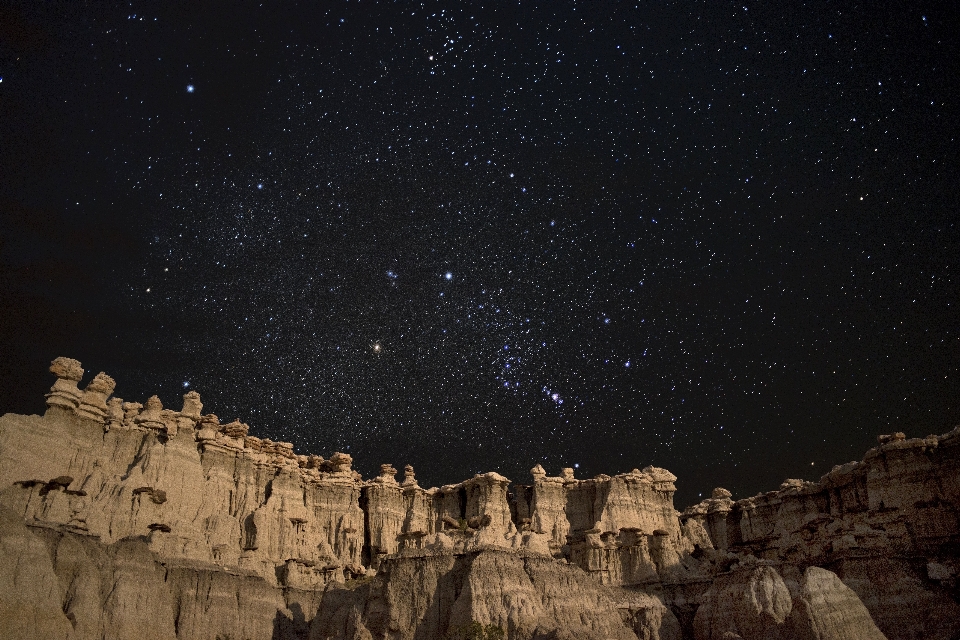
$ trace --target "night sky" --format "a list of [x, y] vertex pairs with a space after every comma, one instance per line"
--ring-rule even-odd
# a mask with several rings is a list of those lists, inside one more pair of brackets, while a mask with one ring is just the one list
[[191, 388], [224, 423], [238, 417], [258, 436], [293, 442], [300, 453], [349, 452], [366, 478], [383, 462], [415, 465], [422, 486], [456, 482], [491, 469], [523, 483], [538, 462], [552, 475], [571, 465], [579, 478], [657, 464], [679, 475], [678, 508], [723, 485], [740, 497], [776, 488], [785, 477], [818, 478], [835, 464], [860, 458], [879, 433], [940, 434], [960, 422], [960, 168], [957, 136], [960, 117], [957, 22], [945, 3], [757, 2], [350, 2], [309, 3], [3, 3], [0, 22], [0, 411], [41, 413], [52, 358], [65, 354], [117, 379], [116, 395], [138, 402], [155, 393], [174, 410]]

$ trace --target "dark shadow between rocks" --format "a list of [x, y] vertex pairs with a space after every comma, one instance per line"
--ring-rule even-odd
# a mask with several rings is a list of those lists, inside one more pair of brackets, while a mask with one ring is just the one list
[[282, 610], [278, 610], [274, 620], [272, 640], [307, 640], [309, 636], [309, 625], [305, 618], [305, 615], [299, 603], [291, 603], [289, 607], [292, 618], [287, 617]]

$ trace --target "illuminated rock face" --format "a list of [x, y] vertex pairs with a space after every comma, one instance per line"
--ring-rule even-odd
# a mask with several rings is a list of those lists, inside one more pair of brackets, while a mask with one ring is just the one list
[[960, 427], [944, 435], [909, 440], [901, 433], [879, 437], [879, 446], [869, 450], [862, 461], [837, 466], [817, 482], [786, 480], [778, 490], [734, 502], [728, 495], [717, 495], [684, 511], [680, 519], [706, 528], [718, 550], [804, 566], [819, 566], [831, 569], [863, 601], [879, 628], [890, 637], [952, 639], [960, 632], [957, 578], [960, 568], [957, 545], [960, 540]]
[[864, 640], [881, 640], [885, 638], [856, 594], [832, 572], [818, 567], [809, 567], [802, 573], [791, 567], [781, 573], [768, 564], [751, 567], [720, 576], [704, 595], [694, 620], [695, 637], [699, 640], [736, 637], [745, 640], [761, 640], [769, 638], [800, 638]]
[[[57, 376], [45, 416], [4, 415], [0, 420], [0, 638], [440, 638], [472, 620], [501, 627], [509, 638], [663, 638], [764, 637], [861, 638], [953, 638], [960, 628], [956, 586], [960, 470], [957, 455], [960, 432], [918, 441], [891, 435], [862, 462], [839, 467], [818, 482], [786, 481], [779, 491], [737, 502], [723, 489], [680, 515], [673, 506], [674, 475], [653, 466], [619, 475], [577, 480], [571, 468], [551, 477], [537, 464], [530, 485], [516, 485], [492, 471], [442, 488], [421, 489], [409, 464], [400, 483], [395, 468], [385, 463], [377, 477], [364, 482], [344, 452], [324, 457], [296, 454], [291, 444], [250, 436], [248, 425], [203, 414], [198, 393], [186, 393], [181, 411], [166, 409], [155, 395], [141, 404], [110, 397], [115, 381], [101, 373], [81, 390], [82, 368], [76, 360], [57, 358], [50, 369]], [[731, 626], [731, 611], [763, 610], [761, 627]]]

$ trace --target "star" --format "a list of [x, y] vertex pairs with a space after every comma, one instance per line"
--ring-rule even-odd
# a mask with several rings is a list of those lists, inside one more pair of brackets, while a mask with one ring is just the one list
[[[888, 421], [957, 423], [956, 405], [918, 402], [908, 389], [927, 388], [931, 397], [956, 397], [960, 374], [942, 346], [957, 340], [951, 319], [959, 287], [949, 261], [958, 248], [957, 225], [937, 202], [949, 197], [955, 170], [943, 163], [950, 137], [906, 126], [912, 121], [953, 122], [949, 83], [931, 83], [942, 63], [931, 32], [943, 26], [936, 15], [910, 15], [908, 35], [892, 16], [875, 17], [850, 34], [839, 17], [795, 15], [763, 33], [764, 46], [751, 49], [746, 73], [740, 15], [717, 17], [710, 30], [684, 31], [689, 8], [661, 6], [662, 30], [642, 54], [617, 41], [644, 27], [633, 9], [588, 12], [563, 3], [524, 18], [522, 33], [492, 28], [492, 18], [389, 7], [373, 13], [350, 1], [331, 14], [305, 7], [296, 18], [346, 30], [334, 54], [308, 46], [288, 13], [240, 7], [226, 24], [215, 8], [197, 10], [212, 37], [183, 53], [176, 25], [160, 21], [122, 59], [78, 55], [68, 81], [43, 73], [63, 47], [30, 53], [40, 61], [1, 79], [42, 103], [4, 113], [12, 128], [62, 131], [74, 138], [39, 176], [12, 151], [0, 156], [0, 171], [27, 201], [60, 202], [65, 216], [127, 230], [143, 247], [96, 234], [96, 251], [74, 251], [71, 237], [36, 238], [34, 225], [18, 225], [7, 249], [51, 277], [43, 293], [70, 301], [80, 293], [52, 258], [69, 250], [76, 271], [118, 286], [83, 288], [85, 320], [62, 313], [56, 320], [84, 354], [103, 334], [142, 348], [161, 343], [169, 353], [152, 373], [118, 362], [124, 383], [142, 389], [162, 378], [190, 392], [189, 362], [230, 362], [232, 371], [203, 376], [204, 396], [250, 420], [254, 434], [295, 441], [299, 452], [325, 454], [352, 446], [364, 475], [400, 447], [430, 484], [460, 482], [472, 466], [525, 478], [529, 455], [610, 459], [622, 455], [641, 465], [658, 461], [682, 478], [678, 507], [715, 482], [749, 495], [772, 487], [767, 480], [728, 475], [747, 446], [775, 461], [784, 478], [827, 461], [819, 451], [840, 447], [857, 457]], [[107, 50], [141, 32], [108, 11], [95, 29], [72, 28], [64, 15], [48, 27], [75, 50]], [[857, 223], [843, 234], [843, 251], [809, 241], [851, 214]], [[259, 45], [215, 53], [233, 26], [257, 32]], [[564, 24], [609, 36], [604, 45], [563, 36]], [[183, 75], [218, 79], [195, 103], [192, 78], [175, 90]], [[713, 447], [730, 460], [707, 471], [695, 458]], [[926, 212], [905, 230], [887, 222], [903, 209]], [[4, 272], [27, 280], [0, 293], [30, 289], [32, 268]], [[783, 447], [816, 455], [806, 463], [775, 454]], [[781, 83], [786, 50], [800, 82]], [[850, 45], [823, 56], [823, 34]], [[257, 89], [249, 110], [233, 98], [246, 87]], [[0, 326], [0, 351], [20, 336]], [[359, 64], [367, 47], [378, 48], [377, 64]], [[678, 94], [658, 84], [671, 76], [686, 88]], [[914, 100], [901, 101], [895, 87], [916, 87]], [[796, 277], [800, 257], [821, 266]], [[122, 95], [103, 106], [96, 99], [123, 86]], [[456, 453], [466, 432], [476, 454]], [[641, 424], [651, 438], [624, 438]], [[263, 393], [235, 388], [245, 378]], [[890, 56], [911, 64], [881, 65]]]

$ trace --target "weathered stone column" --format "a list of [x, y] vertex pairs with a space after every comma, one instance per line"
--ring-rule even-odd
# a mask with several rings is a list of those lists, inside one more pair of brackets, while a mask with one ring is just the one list
[[63, 357], [59, 357], [52, 361], [49, 370], [58, 378], [46, 396], [46, 404], [50, 407], [55, 407], [70, 411], [75, 411], [79, 404], [81, 396], [81, 392], [78, 388], [77, 384], [82, 378], [84, 371], [80, 362], [74, 359]]
[[201, 413], [203, 406], [201, 402], [199, 393], [195, 391], [190, 391], [183, 395], [184, 404], [180, 413], [184, 416], [195, 420], [196, 421], [200, 421]]
[[707, 505], [706, 527], [715, 547], [722, 550], [729, 548], [727, 525], [728, 515], [733, 508], [734, 503], [731, 497], [732, 493], [723, 488], [715, 488]]
[[77, 411], [79, 417], [93, 420], [101, 424], [106, 424], [107, 408], [106, 401], [116, 386], [115, 380], [102, 371], [91, 381], [83, 391]]

